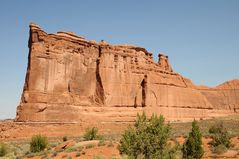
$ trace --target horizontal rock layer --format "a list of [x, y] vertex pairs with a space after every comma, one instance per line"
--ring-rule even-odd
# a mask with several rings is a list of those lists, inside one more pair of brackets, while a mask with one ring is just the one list
[[120, 122], [126, 122], [133, 121], [137, 113], [144, 111], [148, 114], [156, 113], [165, 115], [170, 120], [182, 120], [196, 118], [204, 118], [217, 115], [232, 113], [237, 111], [239, 107], [239, 85], [237, 80], [223, 84], [215, 88], [201, 87], [197, 87], [189, 80], [174, 72], [170, 64], [167, 55], [159, 54], [158, 64], [153, 61], [152, 53], [150, 53], [144, 48], [131, 45], [111, 45], [104, 41], [98, 43], [94, 41], [88, 41], [83, 38], [78, 36], [71, 32], [59, 32], [55, 34], [48, 34], [41, 29], [36, 25], [32, 23], [30, 27], [28, 68], [20, 105], [18, 107], [16, 121], [47, 122], [79, 122], [83, 121]]

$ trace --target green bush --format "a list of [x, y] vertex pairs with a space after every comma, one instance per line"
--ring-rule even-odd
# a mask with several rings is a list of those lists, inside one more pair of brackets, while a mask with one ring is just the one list
[[193, 158], [194, 159], [198, 159], [202, 158], [202, 157], [204, 153], [202, 145], [202, 137], [198, 124], [196, 120], [195, 119], [192, 123], [192, 129], [190, 133], [189, 132], [189, 136], [183, 145], [182, 152], [183, 150], [183, 158], [189, 159]]
[[163, 116], [158, 117], [157, 115], [152, 115], [151, 118], [147, 118], [144, 112], [142, 115], [137, 114], [137, 118], [134, 127], [129, 127], [124, 133], [120, 141], [118, 148], [121, 154], [125, 154], [129, 156], [129, 158], [136, 158], [134, 159], [141, 157], [148, 159], [155, 159], [153, 158], [161, 159], [165, 157], [167, 152], [167, 142], [169, 138], [171, 130], [171, 128], [169, 124], [165, 124], [165, 120]]
[[100, 140], [98, 144], [98, 146], [105, 146], [106, 144], [104, 140]]
[[227, 148], [229, 148], [231, 144], [230, 142], [230, 138], [229, 134], [227, 130], [224, 126], [222, 122], [218, 122], [209, 129], [209, 132], [212, 136], [212, 141], [209, 143], [215, 147], [220, 146], [218, 145], [223, 145]]
[[88, 144], [88, 146], [87, 144], [85, 148], [88, 149], [92, 148], [96, 146], [95, 144]]
[[64, 152], [69, 153], [77, 151], [77, 149], [78, 148], [70, 147], [64, 150], [66, 151]]
[[181, 157], [182, 155], [181, 151], [181, 147], [179, 143], [180, 142], [175, 141], [175, 145], [171, 144], [168, 144], [168, 148], [167, 146], [166, 151], [165, 155], [166, 153], [165, 159], [170, 159], [183, 158]]
[[98, 140], [99, 138], [99, 140], [103, 138], [102, 136], [98, 134], [98, 128], [94, 127], [92, 128], [87, 128], [85, 133], [83, 137], [85, 141], [86, 139], [86, 141], [93, 140]]
[[6, 144], [2, 143], [0, 143], [0, 157], [2, 157], [6, 155], [7, 153], [7, 148]]
[[62, 137], [63, 142], [64, 142], [68, 140], [67, 136], [63, 136], [63, 139]]
[[33, 152], [39, 152], [43, 150], [47, 147], [48, 143], [47, 138], [44, 136], [38, 135], [34, 135], [31, 140], [30, 145], [30, 151]]

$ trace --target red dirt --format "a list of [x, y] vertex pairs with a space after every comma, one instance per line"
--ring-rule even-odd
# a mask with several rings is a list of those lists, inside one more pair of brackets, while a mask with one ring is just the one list
[[[50, 123], [52, 124], [46, 123], [26, 123], [4, 122], [0, 122], [0, 141], [15, 141], [23, 139], [29, 139], [33, 135], [38, 134], [42, 134], [48, 137], [53, 137], [74, 136], [79, 136], [83, 134], [88, 126], [80, 124], [70, 124]], [[119, 156], [119, 153], [117, 149], [117, 143], [113, 147], [103, 146], [98, 147], [95, 143], [96, 146], [91, 148], [85, 149], [83, 151], [66, 153], [67, 152], [58, 152], [56, 156], [49, 154], [49, 158], [64, 158], [68, 157], [77, 158], [82, 158], [86, 159], [93, 158], [95, 154], [95, 156], [111, 157], [115, 156]], [[239, 153], [239, 137], [234, 137], [230, 140], [233, 146], [230, 150], [225, 153], [221, 155], [217, 155], [213, 154], [210, 148], [209, 142], [211, 141], [211, 138], [205, 137], [203, 139], [203, 145], [205, 153], [204, 156], [205, 159], [210, 158], [239, 158], [238, 151]], [[98, 124], [99, 125], [87, 123], [91, 127], [95, 126], [100, 129], [100, 133], [108, 134], [112, 134], [112, 129], [115, 134], [120, 134], [129, 124], [115, 124], [110, 123]], [[177, 137], [177, 141], [181, 144], [185, 141], [185, 137]], [[42, 157], [34, 157], [31, 159], [37, 159]]]
[[[106, 158], [114, 157], [118, 157], [120, 156], [119, 152], [117, 148], [117, 144], [115, 143], [112, 145], [107, 144], [104, 146], [99, 146], [95, 145], [94, 147], [90, 148], [85, 148], [85, 149], [81, 151], [77, 151], [68, 153], [64, 152], [60, 152], [55, 156], [52, 154], [48, 154], [48, 157], [55, 159], [63, 158], [67, 158], [72, 157], [72, 159], [91, 159], [95, 157], [93, 156], [98, 156]], [[232, 144], [234, 144], [234, 147], [226, 152], [220, 155], [213, 154], [210, 148], [209, 141], [210, 143], [211, 139], [206, 137], [207, 138], [203, 138], [203, 145], [205, 153], [203, 159], [220, 158], [218, 159], [225, 158], [235, 159], [239, 158], [239, 157], [237, 149], [239, 145], [239, 137], [235, 137], [231, 139]], [[182, 141], [186, 140], [182, 137], [178, 137], [177, 140], [178, 142], [183, 143]], [[37, 156], [38, 157], [27, 158], [30, 159], [41, 159], [41, 157]]]
[[114, 134], [119, 134], [129, 125], [123, 123], [119, 124], [115, 123], [100, 123], [96, 124], [90, 123], [83, 123], [85, 124], [79, 123], [30, 123], [8, 122], [0, 122], [0, 141], [9, 141], [19, 139], [28, 139], [32, 137], [33, 135], [40, 134], [44, 135], [48, 137], [52, 137], [73, 136], [81, 136], [85, 132], [86, 128], [91, 127], [96, 127], [98, 128], [100, 133], [103, 134], [112, 134], [112, 129]]

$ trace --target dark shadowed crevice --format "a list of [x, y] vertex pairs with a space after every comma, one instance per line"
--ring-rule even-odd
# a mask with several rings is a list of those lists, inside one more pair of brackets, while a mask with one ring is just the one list
[[147, 87], [147, 75], [145, 75], [143, 81], [141, 82], [142, 92], [142, 107], [145, 107], [146, 105], [146, 101]]
[[101, 52], [101, 48], [99, 45], [99, 56], [96, 62], [96, 91], [95, 93], [96, 97], [95, 99], [96, 103], [104, 105], [105, 103], [105, 98], [103, 86], [100, 74], [100, 65], [99, 67], [100, 63]]
[[44, 108], [39, 108], [39, 111], [38, 109], [37, 113], [45, 111], [47, 108], [48, 107], [42, 107]]
[[137, 108], [137, 96], [135, 96], [134, 101], [134, 108]]

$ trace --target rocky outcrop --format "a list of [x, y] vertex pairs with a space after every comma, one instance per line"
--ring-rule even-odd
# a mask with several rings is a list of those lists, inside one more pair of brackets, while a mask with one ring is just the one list
[[[235, 112], [238, 112], [239, 110], [239, 80], [233, 80], [224, 83], [214, 88], [208, 88], [200, 89], [200, 90], [202, 93], [212, 105], [214, 110], [225, 110]], [[225, 113], [225, 111], [224, 112], [221, 113]]]
[[113, 122], [124, 122], [133, 121], [137, 113], [144, 111], [149, 114], [153, 113], [164, 114], [169, 120], [180, 120], [196, 118], [204, 118], [209, 116], [211, 112], [217, 109], [224, 110], [229, 110], [233, 102], [233, 108], [238, 108], [238, 97], [235, 101], [227, 100], [223, 105], [218, 105], [218, 99], [221, 95], [230, 96], [234, 93], [233, 99], [237, 97], [238, 93], [238, 87], [228, 87], [229, 94], [225, 95], [223, 87], [212, 89], [201, 89], [193, 85], [191, 81], [174, 72], [170, 64], [167, 55], [159, 54], [158, 64], [153, 61], [152, 53], [141, 47], [130, 45], [112, 45], [104, 41], [98, 43], [94, 41], [89, 41], [70, 32], [59, 32], [55, 34], [48, 34], [41, 29], [35, 24], [30, 24], [29, 53], [28, 66], [24, 88], [22, 95], [21, 102], [17, 109], [17, 114], [16, 121], [47, 122], [73, 122], [90, 121]]

